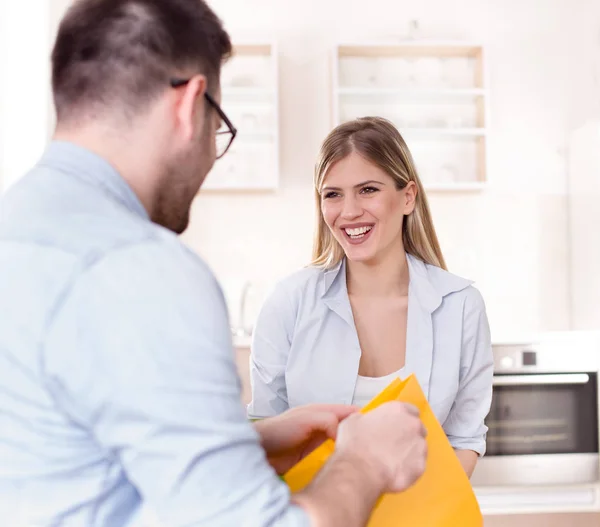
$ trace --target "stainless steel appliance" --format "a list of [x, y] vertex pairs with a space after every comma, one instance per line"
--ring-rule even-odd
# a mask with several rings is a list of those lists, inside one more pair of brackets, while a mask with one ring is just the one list
[[471, 480], [474, 486], [558, 485], [595, 482], [599, 480], [600, 466], [598, 428], [599, 424], [598, 377], [600, 358], [600, 347], [595, 339], [567, 336], [561, 339], [533, 344], [515, 344], [494, 346], [495, 369], [491, 410], [486, 420], [488, 428], [486, 455], [480, 460]]

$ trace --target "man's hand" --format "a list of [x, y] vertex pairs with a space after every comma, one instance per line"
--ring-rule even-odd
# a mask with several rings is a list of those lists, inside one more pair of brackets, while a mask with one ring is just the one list
[[388, 492], [400, 492], [406, 490], [421, 476], [425, 469], [427, 450], [426, 436], [427, 432], [419, 416], [419, 410], [410, 404], [393, 401], [382, 404], [377, 408], [363, 415], [354, 415], [341, 425], [339, 436], [336, 446], [336, 455], [341, 455], [365, 464], [365, 475], [370, 474], [383, 479], [383, 489]]
[[314, 404], [291, 409], [278, 416], [257, 421], [253, 424], [261, 437], [261, 443], [267, 455], [268, 460], [279, 475], [283, 474], [327, 439], [336, 439], [339, 422], [358, 411], [358, 407], [344, 405]]
[[314, 527], [363, 527], [367, 524], [373, 508], [382, 493], [404, 491], [417, 481], [425, 470], [427, 454], [426, 431], [419, 417], [419, 411], [410, 405], [394, 401], [385, 403], [365, 414], [353, 414], [340, 424], [334, 453], [309, 486], [302, 491], [293, 495], [293, 501], [306, 510]]

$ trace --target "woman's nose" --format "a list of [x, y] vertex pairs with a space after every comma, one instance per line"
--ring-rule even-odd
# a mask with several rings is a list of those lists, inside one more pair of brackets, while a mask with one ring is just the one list
[[341, 217], [346, 220], [354, 219], [358, 217], [362, 214], [362, 210], [359, 205], [356, 199], [352, 197], [348, 197], [344, 199], [343, 206], [341, 214]]

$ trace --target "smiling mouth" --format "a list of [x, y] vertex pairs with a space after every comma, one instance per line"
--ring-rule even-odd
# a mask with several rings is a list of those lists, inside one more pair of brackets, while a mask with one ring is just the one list
[[352, 228], [347, 228], [343, 229], [349, 238], [353, 239], [359, 239], [363, 238], [366, 234], [372, 230], [373, 226], [362, 226], [364, 227]]
[[341, 228], [345, 235], [347, 240], [352, 244], [359, 244], [364, 242], [370, 235], [375, 225], [361, 225], [363, 226], [351, 227], [347, 227]]

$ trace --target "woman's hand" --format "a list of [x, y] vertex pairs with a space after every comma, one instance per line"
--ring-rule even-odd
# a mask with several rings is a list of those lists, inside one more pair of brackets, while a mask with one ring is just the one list
[[478, 455], [475, 451], [469, 450], [454, 450], [463, 468], [467, 474], [470, 479], [474, 470], [476, 466], [478, 459]]
[[304, 457], [315, 449], [327, 439], [335, 439], [339, 423], [348, 416], [358, 411], [357, 407], [346, 405], [313, 404], [294, 408], [274, 417], [256, 421], [254, 425], [261, 438], [261, 444], [266, 452], [268, 461], [278, 474], [283, 474]]

